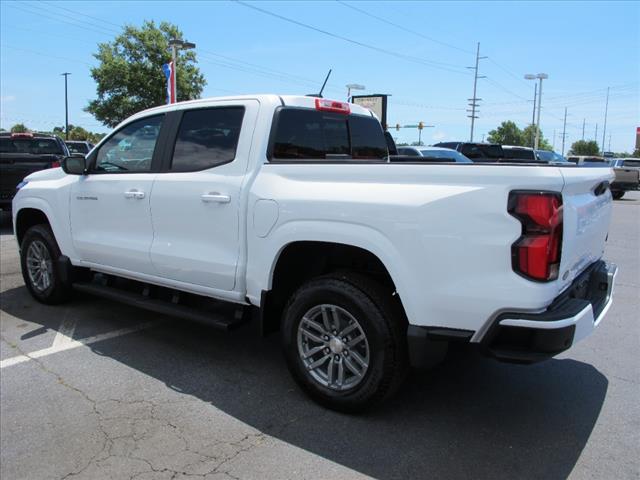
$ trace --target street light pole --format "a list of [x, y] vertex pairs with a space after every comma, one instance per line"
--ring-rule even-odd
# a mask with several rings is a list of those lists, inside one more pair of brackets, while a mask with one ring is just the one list
[[68, 140], [69, 129], [68, 126], [68, 88], [67, 77], [72, 73], [66, 72], [60, 74], [65, 77], [65, 140]]
[[526, 74], [524, 78], [530, 80], [539, 79], [538, 98], [537, 116], [536, 127], [536, 133], [534, 145], [534, 149], [538, 149], [539, 145], [540, 133], [540, 115], [541, 109], [542, 87], [542, 83], [543, 79], [547, 79], [548, 75], [544, 73], [540, 73], [536, 74]]
[[565, 146], [566, 128], [567, 108], [568, 107], [565, 107], [564, 120], [563, 128], [562, 141], [562, 151], [561, 155], [564, 156]]
[[351, 91], [354, 90], [365, 90], [365, 86], [360, 84], [350, 83], [352, 84], [347, 84], [346, 87], [348, 91], [347, 100], [347, 102], [350, 102], [351, 96]]
[[[607, 123], [608, 106], [609, 98], [609, 86], [607, 89], [607, 93], [605, 109], [604, 121], [603, 130], [602, 151], [604, 154], [605, 146], [606, 129]], [[596, 137], [596, 141], [597, 143], [597, 139]]]
[[[534, 126], [535, 124], [536, 102], [537, 98], [537, 84], [534, 84], [534, 92], [533, 107], [532, 120], [531, 125]], [[533, 145], [534, 141], [534, 132], [532, 132], [531, 145]]]
[[171, 39], [169, 42], [172, 52], [172, 60], [174, 75], [174, 82], [172, 86], [173, 92], [173, 98], [177, 101], [177, 56], [178, 50], [183, 50], [194, 49], [197, 45], [194, 43], [185, 41], [178, 39]]

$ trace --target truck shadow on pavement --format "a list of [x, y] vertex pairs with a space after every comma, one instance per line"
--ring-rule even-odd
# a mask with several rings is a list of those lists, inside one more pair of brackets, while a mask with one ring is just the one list
[[[367, 475], [382, 479], [433, 478], [565, 478], [570, 474], [591, 434], [603, 404], [608, 386], [608, 380], [592, 366], [572, 359], [552, 360], [533, 366], [501, 364], [467, 350], [453, 352], [445, 363], [430, 372], [414, 372], [395, 398], [367, 414], [352, 416], [332, 412], [316, 405], [301, 392], [290, 378], [281, 354], [277, 335], [261, 339], [250, 325], [234, 333], [225, 334], [174, 319], [143, 314], [139, 310], [97, 299], [84, 298], [77, 303], [77, 316], [90, 324], [95, 309], [112, 309], [133, 323], [142, 320], [165, 318], [160, 326], [135, 334], [90, 345], [93, 352], [113, 359], [156, 379], [172, 389], [201, 400], [266, 434]], [[26, 321], [44, 325], [41, 318], [55, 315], [56, 307], [21, 308], [32, 301], [23, 286], [4, 292], [3, 310]]]

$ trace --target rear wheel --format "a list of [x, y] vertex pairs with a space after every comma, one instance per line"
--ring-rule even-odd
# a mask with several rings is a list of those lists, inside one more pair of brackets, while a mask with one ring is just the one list
[[282, 334], [284, 351], [288, 366], [295, 380], [314, 400], [332, 409], [352, 412], [365, 409], [383, 400], [393, 394], [406, 375], [407, 368], [406, 351], [406, 329], [389, 292], [368, 278], [357, 275], [346, 274], [337, 276], [320, 277], [305, 284], [292, 296], [284, 312]]
[[64, 302], [71, 296], [71, 286], [68, 281], [64, 281], [60, 274], [60, 267], [58, 261], [61, 255], [60, 250], [49, 226], [42, 224], [29, 228], [25, 234], [22, 242], [20, 251], [22, 275], [28, 290], [35, 299], [46, 304], [55, 304]]
[[620, 199], [624, 196], [625, 192], [623, 191], [615, 191], [611, 193], [613, 194], [612, 195], [615, 200], [619, 200]]

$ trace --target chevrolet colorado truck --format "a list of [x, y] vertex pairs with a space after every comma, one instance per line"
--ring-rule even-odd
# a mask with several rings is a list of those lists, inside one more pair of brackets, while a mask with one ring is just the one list
[[229, 329], [252, 319], [266, 332], [279, 330], [288, 367], [298, 384], [317, 402], [342, 411], [358, 411], [389, 397], [402, 382], [410, 365], [428, 365], [441, 356], [449, 342], [467, 342], [499, 360], [526, 363], [541, 361], [562, 352], [594, 330], [611, 305], [616, 267], [602, 260], [612, 209], [611, 170], [522, 165], [392, 161], [381, 125], [372, 113], [358, 106], [327, 99], [298, 96], [258, 95], [195, 100], [146, 110], [124, 121], [84, 158], [68, 157], [60, 168], [34, 173], [25, 179], [13, 202], [13, 217], [25, 284], [37, 301], [53, 304], [69, 299], [73, 289]]

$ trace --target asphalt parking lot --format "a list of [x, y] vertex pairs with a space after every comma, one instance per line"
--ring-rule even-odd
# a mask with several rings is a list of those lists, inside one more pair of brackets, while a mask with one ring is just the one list
[[50, 307], [36, 303], [26, 292], [20, 273], [17, 249], [7, 217], [3, 217], [1, 241], [0, 472], [1, 479], [258, 479], [453, 478], [638, 479], [640, 474], [640, 191], [615, 202], [606, 257], [620, 266], [614, 304], [597, 332], [560, 357], [531, 367], [501, 364], [468, 351], [453, 351], [446, 362], [431, 372], [415, 372], [393, 401], [365, 415], [349, 416], [325, 410], [304, 397], [288, 375], [275, 335], [263, 340], [251, 326], [229, 334], [100, 299], [80, 296], [66, 306]]

